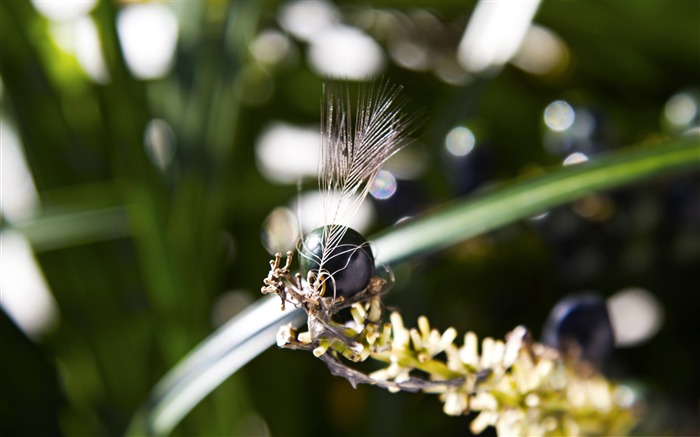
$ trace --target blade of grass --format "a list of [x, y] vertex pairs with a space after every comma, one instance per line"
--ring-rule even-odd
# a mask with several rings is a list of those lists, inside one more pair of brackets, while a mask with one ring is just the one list
[[[558, 169], [544, 175], [484, 194], [475, 198], [462, 199], [370, 238], [380, 251], [377, 262], [390, 264], [419, 255], [436, 251], [469, 238], [553, 207], [567, 203], [594, 193], [668, 174], [677, 174], [700, 169], [700, 140], [695, 136], [674, 139], [651, 146], [629, 148], [584, 164]], [[274, 332], [284, 323], [301, 323], [303, 314], [299, 310], [282, 313], [278, 308], [276, 298], [260, 301], [213, 334], [169, 372], [155, 388], [149, 401], [134, 417], [129, 431], [129, 435], [166, 434], [203, 398], [224, 380], [274, 342]]]
[[115, 239], [125, 238], [131, 235], [126, 209], [120, 206], [103, 208], [72, 208], [67, 212], [65, 207], [59, 212], [43, 211], [39, 217], [13, 224], [7, 227], [25, 235], [30, 243], [33, 249], [37, 253]]
[[306, 318], [300, 310], [289, 308], [284, 312], [280, 310], [280, 300], [276, 297], [269, 297], [258, 301], [207, 338], [168, 372], [154, 388], [149, 402], [142, 407], [133, 417], [127, 433], [132, 436], [153, 435], [166, 435], [206, 396], [236, 371], [275, 342], [275, 338], [280, 325], [290, 323], [300, 326]]
[[389, 265], [416, 256], [439, 250], [509, 223], [535, 215], [553, 207], [577, 200], [592, 194], [667, 174], [700, 169], [700, 139], [696, 136], [675, 139], [652, 146], [633, 147], [580, 164], [564, 167], [541, 176], [510, 185], [472, 198], [460, 199], [414, 220], [405, 222], [373, 236], [372, 240], [378, 251], [378, 261]]

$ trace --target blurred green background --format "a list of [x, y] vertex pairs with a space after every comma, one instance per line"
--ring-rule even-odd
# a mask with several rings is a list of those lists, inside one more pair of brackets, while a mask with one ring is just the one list
[[[4, 435], [123, 435], [131, 417], [160, 377], [222, 322], [256, 299], [270, 257], [261, 243], [261, 226], [274, 207], [287, 205], [297, 196], [296, 184], [271, 180], [260, 151], [261, 135], [275, 122], [316, 129], [323, 77], [345, 61], [369, 65], [354, 75], [383, 75], [404, 86], [413, 110], [422, 114], [415, 141], [405, 152], [396, 194], [388, 200], [369, 200], [375, 212], [369, 233], [453, 199], [556, 166], [576, 152], [589, 158], [625, 145], [649, 143], [699, 127], [700, 112], [700, 1], [543, 2], [534, 19], [537, 26], [512, 62], [488, 73], [471, 73], [454, 55], [476, 3], [468, 1], [286, 2], [281, 1], [61, 2], [0, 1], [0, 54], [3, 179], [2, 229], [3, 299], [0, 368], [0, 432]], [[650, 291], [666, 315], [658, 333], [640, 345], [616, 350], [608, 372], [633, 383], [651, 404], [640, 432], [697, 433], [700, 386], [697, 334], [700, 330], [700, 174], [695, 171], [598, 195], [459, 244], [449, 250], [394, 266], [397, 283], [386, 304], [400, 308], [407, 323], [424, 313], [435, 325], [500, 337], [520, 323], [538, 333], [552, 306], [568, 293], [592, 289], [607, 297], [632, 286]], [[175, 435], [467, 435], [470, 417], [448, 418], [433, 395], [387, 393], [374, 387], [353, 388], [308, 354], [271, 348], [213, 392], [175, 430]], [[329, 37], [320, 43], [304, 31], [325, 18], [364, 44], [352, 49]], [[558, 99], [584, 123], [556, 129], [546, 123], [545, 108]], [[475, 140], [465, 157], [450, 155], [444, 139], [455, 127], [467, 128]], [[28, 289], [49, 289], [52, 301], [30, 295]], [[35, 316], [20, 320], [7, 309], [21, 307]], [[21, 254], [39, 269], [18, 268]], [[322, 63], [329, 46], [337, 57]], [[55, 13], [50, 3], [70, 4]], [[23, 160], [32, 180], [20, 174]]]

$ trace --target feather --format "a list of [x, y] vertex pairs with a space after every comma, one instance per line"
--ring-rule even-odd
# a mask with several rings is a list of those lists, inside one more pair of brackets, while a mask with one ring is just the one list
[[402, 87], [390, 84], [387, 80], [360, 85], [355, 105], [351, 104], [349, 86], [333, 80], [325, 85], [321, 122], [321, 133], [322, 139], [319, 165], [318, 182], [323, 199], [325, 230], [324, 234], [323, 255], [318, 262], [322, 266], [328, 255], [338, 246], [347, 228], [337, 224], [346, 224], [350, 222], [365, 199], [376, 176], [385, 162], [406, 144], [406, 140], [413, 117], [403, 112], [407, 99], [401, 93]]

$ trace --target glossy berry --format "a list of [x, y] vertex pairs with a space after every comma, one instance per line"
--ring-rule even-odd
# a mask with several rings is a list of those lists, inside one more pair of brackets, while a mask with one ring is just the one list
[[581, 358], [598, 367], [602, 367], [614, 348], [614, 335], [604, 298], [592, 293], [584, 293], [566, 297], [558, 302], [552, 310], [544, 326], [542, 338], [543, 343], [561, 350], [566, 353], [571, 352], [574, 347], [580, 354]]
[[300, 251], [301, 269], [305, 279], [310, 271], [317, 273], [320, 268], [332, 276], [333, 280], [329, 279], [325, 281], [326, 287], [325, 296], [350, 297], [362, 290], [366, 287], [374, 273], [374, 258], [368, 242], [361, 234], [351, 228], [347, 228], [339, 243], [331, 252], [326, 255], [321, 267], [319, 263], [322, 257], [326, 232], [333, 227], [335, 233], [340, 225], [332, 225], [325, 228], [321, 227], [314, 230], [304, 237]]

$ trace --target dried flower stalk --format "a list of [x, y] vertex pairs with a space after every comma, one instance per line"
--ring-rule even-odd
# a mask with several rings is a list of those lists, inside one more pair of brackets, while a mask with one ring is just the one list
[[[453, 327], [441, 332], [431, 327], [426, 317], [419, 317], [417, 328], [406, 328], [399, 312], [391, 313], [387, 322], [382, 322], [383, 310], [380, 297], [391, 284], [378, 276], [372, 279], [366, 289], [349, 299], [325, 297], [312, 287], [305, 286], [299, 274], [292, 275], [290, 271], [292, 252], [288, 252], [285, 264], [281, 266], [281, 255], [277, 254], [262, 288], [264, 294], [276, 293], [282, 298], [282, 305], [290, 303], [303, 309], [308, 314], [308, 331], [300, 332], [290, 325], [280, 328], [277, 342], [280, 347], [310, 351], [325, 362], [333, 374], [346, 378], [354, 387], [359, 383], [372, 384], [392, 391], [419, 391], [438, 394], [447, 415], [462, 415], [476, 410], [480, 413], [470, 424], [471, 432], [479, 433], [489, 426], [495, 426], [499, 435], [619, 435], [627, 433], [636, 422], [638, 406], [631, 388], [610, 381], [585, 363], [563, 355], [557, 350], [533, 341], [528, 330], [520, 325], [509, 333], [504, 341], [485, 338], [480, 343], [475, 333], [467, 332], [460, 347], [455, 342], [459, 336]], [[348, 365], [370, 358], [386, 363], [385, 368], [366, 374]], [[348, 306], [352, 315], [352, 321], [343, 325], [333, 320], [333, 315]], [[428, 377], [416, 376], [420, 372]]]

